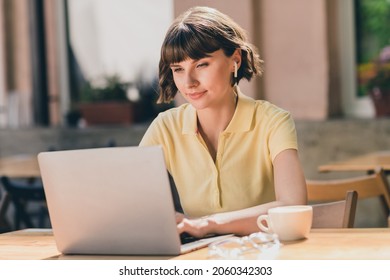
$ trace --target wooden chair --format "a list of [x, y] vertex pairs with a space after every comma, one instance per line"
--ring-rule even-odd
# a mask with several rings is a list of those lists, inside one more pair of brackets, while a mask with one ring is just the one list
[[0, 190], [0, 233], [6, 232], [11, 230], [11, 226], [6, 216], [8, 205], [9, 207], [10, 199], [9, 195], [7, 192]]
[[358, 193], [355, 191], [348, 191], [344, 200], [332, 202], [317, 204], [312, 204], [313, 210], [313, 217], [312, 228], [352, 228], [354, 224], [355, 215], [357, 203]]
[[[20, 229], [22, 223], [29, 228], [37, 227], [33, 225], [31, 217], [38, 214], [39, 222], [38, 228], [39, 227], [44, 227], [44, 220], [48, 217], [45, 196], [43, 187], [40, 182], [24, 182], [12, 180], [5, 176], [1, 176], [0, 180], [6, 192], [3, 194], [6, 201], [3, 201], [4, 206], [1, 210], [3, 216], [5, 215], [4, 211], [5, 212], [9, 202], [10, 202], [14, 205], [15, 209], [14, 223], [13, 226], [15, 230]], [[37, 202], [42, 204], [42, 208], [41, 206], [36, 213], [30, 213], [27, 209], [27, 204], [30, 202]]]
[[316, 180], [307, 180], [308, 200], [311, 201], [335, 201], [344, 199], [346, 193], [350, 190], [357, 191], [359, 199], [376, 197], [380, 197], [383, 205], [383, 208], [388, 218], [388, 224], [390, 227], [390, 219], [389, 215], [390, 211], [390, 187], [383, 169], [377, 167], [372, 174], [345, 179], [329, 180], [324, 180], [320, 181]]

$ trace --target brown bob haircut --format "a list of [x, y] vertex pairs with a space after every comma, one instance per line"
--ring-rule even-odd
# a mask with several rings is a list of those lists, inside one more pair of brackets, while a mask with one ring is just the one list
[[241, 49], [241, 64], [238, 70], [236, 82], [232, 77], [232, 86], [243, 78], [250, 80], [253, 75], [260, 75], [262, 72], [261, 66], [262, 62], [254, 46], [249, 43], [244, 30], [236, 23], [231, 18], [215, 9], [207, 7], [194, 7], [185, 12], [174, 21], [168, 30], [164, 41], [161, 48], [161, 55], [159, 65], [159, 83], [160, 89], [158, 103], [170, 103], [174, 98], [178, 90], [174, 82], [172, 72], [170, 68], [171, 64], [181, 62], [189, 58], [195, 60], [201, 59], [218, 50], [222, 49], [225, 55], [229, 57], [233, 54], [236, 49]]

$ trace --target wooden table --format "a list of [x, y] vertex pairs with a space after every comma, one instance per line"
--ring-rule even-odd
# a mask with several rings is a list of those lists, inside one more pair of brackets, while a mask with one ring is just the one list
[[14, 155], [16, 156], [11, 156], [0, 158], [0, 176], [7, 176], [11, 178], [13, 177], [17, 178], [21, 178], [40, 177], [40, 172], [37, 157], [36, 155]]
[[[276, 259], [296, 259], [300, 260], [311, 259], [317, 260], [326, 259], [336, 260], [343, 259], [355, 260], [362, 259], [371, 259], [375, 260], [379, 259], [390, 260], [390, 228], [381, 228], [359, 229], [355, 228], [353, 229], [318, 229], [312, 230], [308, 238], [303, 240], [284, 243], [274, 257]], [[51, 230], [35, 229], [30, 229], [2, 234], [0, 234], [0, 259], [24, 260], [45, 259], [98, 259], [102, 260], [111, 259], [171, 259], [194, 260], [201, 260], [208, 259], [208, 249], [204, 248], [187, 254], [174, 257], [166, 256], [106, 256], [62, 255], [57, 251], [53, 235]]]
[[382, 167], [383, 170], [388, 173], [390, 172], [390, 151], [379, 151], [377, 152], [370, 153], [355, 157], [342, 161], [322, 165], [318, 168], [320, 172], [339, 171], [367, 171], [367, 172], [375, 170], [376, 167]]

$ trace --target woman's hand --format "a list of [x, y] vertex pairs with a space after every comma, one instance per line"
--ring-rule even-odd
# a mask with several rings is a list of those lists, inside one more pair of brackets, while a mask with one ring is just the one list
[[212, 224], [213, 226], [213, 222], [207, 217], [198, 218], [194, 219], [190, 219], [185, 217], [183, 217], [179, 223], [178, 222], [177, 227], [179, 234], [185, 232], [195, 237], [200, 238], [201, 238], [212, 232], [211, 229]]
[[184, 214], [179, 212], [175, 212], [176, 224], [178, 224], [182, 222], [182, 221], [185, 217], [185, 216]]

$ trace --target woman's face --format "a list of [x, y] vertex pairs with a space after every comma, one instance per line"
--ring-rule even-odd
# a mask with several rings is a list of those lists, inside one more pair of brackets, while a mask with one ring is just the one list
[[231, 84], [231, 79], [234, 68], [234, 61], [235, 55], [227, 57], [221, 49], [210, 54], [210, 56], [198, 60], [188, 59], [171, 65], [174, 81], [178, 89], [185, 99], [190, 103], [198, 110], [209, 108], [216, 108], [232, 100], [233, 90]]

